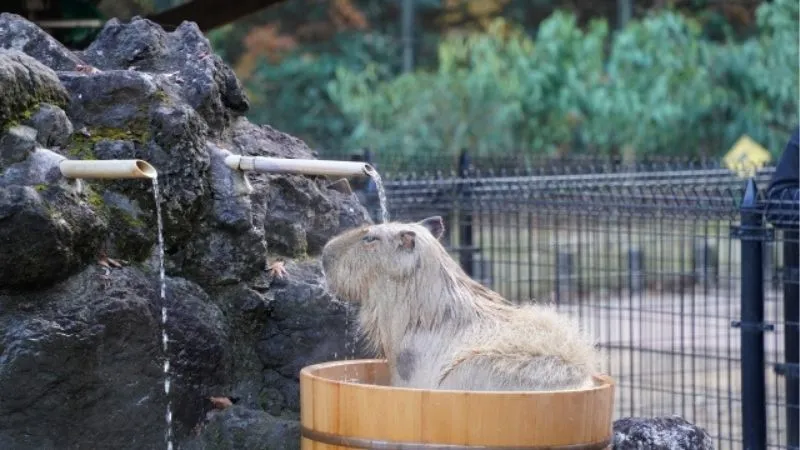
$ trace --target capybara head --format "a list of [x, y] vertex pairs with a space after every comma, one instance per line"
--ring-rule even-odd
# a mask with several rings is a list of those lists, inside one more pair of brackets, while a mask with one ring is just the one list
[[395, 222], [366, 226], [346, 231], [332, 238], [324, 247], [322, 253], [322, 262], [328, 286], [335, 295], [345, 301], [358, 302], [364, 301], [372, 289], [379, 288], [389, 289], [414, 277], [415, 273], [437, 263], [443, 257], [450, 258], [439, 241], [444, 231], [444, 224], [441, 216], [434, 216], [415, 223], [403, 223]]

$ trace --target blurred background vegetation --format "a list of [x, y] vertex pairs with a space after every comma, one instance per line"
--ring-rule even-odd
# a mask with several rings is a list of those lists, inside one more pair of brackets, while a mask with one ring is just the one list
[[[621, 11], [617, 0], [289, 0], [208, 32], [215, 50], [235, 69], [253, 102], [249, 117], [300, 137], [323, 156], [370, 149], [375, 156], [411, 159], [424, 154], [455, 158], [465, 148], [475, 157], [513, 156], [520, 160], [547, 156], [594, 155], [633, 159], [654, 155], [720, 158], [740, 136], [747, 134], [777, 156], [798, 121], [799, 69], [798, 0], [629, 0], [630, 9]], [[104, 15], [128, 16], [174, 7], [181, 0], [138, 0], [119, 11], [121, 3], [105, 0], [99, 5]], [[403, 8], [413, 3], [413, 29], [403, 25]], [[406, 51], [413, 52], [413, 68], [404, 59], [404, 36], [410, 37]]]

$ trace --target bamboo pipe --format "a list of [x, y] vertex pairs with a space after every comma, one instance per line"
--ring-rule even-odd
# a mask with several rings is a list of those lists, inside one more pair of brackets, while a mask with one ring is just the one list
[[273, 173], [288, 173], [310, 175], [347, 177], [362, 176], [369, 176], [375, 173], [375, 169], [368, 163], [325, 160], [293, 159], [244, 156], [231, 154], [225, 158], [225, 164], [232, 169], [237, 170]]
[[72, 160], [64, 159], [58, 165], [63, 176], [69, 178], [92, 179], [113, 179], [146, 178], [153, 179], [157, 177], [157, 172], [155, 168], [145, 161], [133, 159], [131, 160]]

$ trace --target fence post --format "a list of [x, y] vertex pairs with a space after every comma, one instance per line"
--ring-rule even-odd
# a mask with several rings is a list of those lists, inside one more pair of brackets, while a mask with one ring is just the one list
[[784, 273], [783, 283], [784, 309], [784, 347], [785, 363], [782, 371], [785, 378], [786, 393], [787, 399], [786, 414], [787, 448], [796, 450], [800, 447], [798, 414], [800, 410], [800, 390], [798, 384], [798, 379], [800, 375], [798, 356], [799, 349], [798, 340], [800, 313], [800, 292], [798, 284], [798, 267], [800, 263], [800, 258], [798, 250], [798, 231], [784, 230], [784, 253], [783, 259]]
[[637, 247], [628, 248], [629, 291], [632, 293], [641, 293], [645, 287], [645, 260], [643, 251]]
[[[460, 202], [461, 204], [459, 222], [460, 228], [459, 232], [460, 264], [462, 268], [468, 276], [472, 277], [474, 274], [473, 232], [472, 227], [473, 215], [471, 198], [471, 186], [467, 183], [460, 183]], [[464, 150], [460, 153], [458, 172], [459, 176], [462, 180], [467, 179], [470, 175], [470, 171], [471, 161], [467, 152]]]
[[740, 241], [741, 249], [741, 320], [731, 325], [741, 329], [742, 420], [743, 450], [762, 450], [766, 448], [767, 437], [764, 334], [766, 327], [764, 321], [763, 242], [766, 230], [762, 213], [758, 204], [758, 190], [754, 181], [750, 179], [747, 183], [740, 211], [741, 223], [739, 227], [732, 230]]

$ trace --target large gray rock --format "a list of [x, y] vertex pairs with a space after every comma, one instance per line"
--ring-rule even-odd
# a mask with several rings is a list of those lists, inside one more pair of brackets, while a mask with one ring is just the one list
[[[177, 445], [201, 443], [212, 448], [247, 448], [273, 439], [274, 448], [297, 448], [298, 372], [303, 365], [351, 356], [354, 320], [325, 292], [315, 255], [330, 235], [370, 220], [355, 196], [330, 188], [328, 180], [316, 177], [246, 174], [231, 171], [224, 163], [225, 152], [295, 158], [313, 157], [304, 142], [270, 127], [253, 125], [242, 117], [248, 103], [231, 69], [222, 63], [194, 24], [185, 23], [169, 34], [148, 20], [110, 21], [93, 45], [77, 55], [52, 42], [45, 33], [16, 15], [0, 15], [0, 30], [20, 30], [18, 39], [0, 33], [0, 50], [0, 114], [7, 118], [0, 128], [0, 315], [0, 448], [19, 449], [80, 448], [163, 448], [166, 400], [163, 389], [155, 198], [151, 180], [67, 180], [57, 168], [61, 159], [144, 159], [158, 170], [159, 205], [163, 216], [172, 381], [172, 403]], [[230, 396], [239, 400], [231, 411], [212, 411], [209, 396]], [[279, 254], [302, 257], [302, 262], [286, 260], [286, 275], [266, 270]]]
[[82, 64], [80, 58], [69, 50], [39, 27], [18, 15], [10, 13], [0, 13], [0, 49], [8, 49], [17, 50], [31, 56], [53, 70], [75, 70], [78, 65]]
[[[165, 426], [166, 399], [163, 392], [160, 315], [156, 283], [141, 270], [130, 268], [117, 269], [107, 275], [92, 266], [63, 284], [40, 292], [0, 296], [0, 382], [2, 397], [0, 404], [0, 442], [8, 449], [83, 448], [141, 449], [162, 447]], [[182, 280], [171, 280], [168, 284], [170, 313], [168, 327], [173, 378], [171, 398], [176, 431], [186, 435], [202, 416], [202, 407], [206, 397], [226, 385], [231, 355], [227, 350], [227, 331], [222, 315], [197, 286]]]
[[613, 449], [619, 450], [714, 450], [713, 441], [704, 429], [690, 423], [678, 415], [650, 418], [634, 417], [620, 419], [614, 422]]
[[[209, 157], [206, 147], [208, 127], [201, 117], [179, 97], [175, 88], [164, 76], [132, 71], [116, 70], [89, 74], [60, 72], [59, 77], [70, 93], [71, 101], [66, 111], [78, 132], [74, 133], [66, 152], [71, 158], [92, 159], [144, 159], [157, 168], [167, 250], [172, 255], [177, 247], [183, 248], [203, 224], [201, 219], [208, 211], [207, 205], [212, 194], [208, 177]], [[102, 183], [102, 191], [115, 191], [139, 203], [150, 214], [142, 219], [151, 227], [155, 227], [155, 205], [151, 183], [138, 180], [122, 180]], [[131, 255], [119, 255], [124, 258]]]
[[[0, 49], [0, 105], [0, 130], [7, 128], [9, 123], [18, 122], [33, 114], [41, 103], [49, 103], [62, 106], [67, 102], [68, 97], [63, 87], [59, 82], [55, 72], [33, 58], [17, 50], [10, 50]], [[7, 38], [3, 34], [2, 27], [0, 27], [0, 37]], [[0, 17], [6, 17], [3, 13]]]
[[82, 55], [85, 60], [101, 70], [121, 69], [125, 70], [132, 69], [144, 72], [173, 74], [181, 91], [181, 96], [208, 122], [212, 129], [221, 131], [236, 113], [245, 113], [250, 105], [232, 69], [225, 65], [219, 57], [213, 53], [209, 42], [194, 22], [183, 22], [175, 31], [168, 33], [152, 21], [136, 17], [126, 24], [114, 19], [108, 21], [98, 37]]
[[335, 300], [326, 292], [319, 262], [315, 260], [307, 262], [293, 262], [286, 265], [287, 277], [277, 285], [273, 285], [269, 293], [272, 297], [268, 322], [264, 325], [257, 348], [257, 354], [264, 367], [264, 387], [261, 392], [258, 406], [276, 415], [291, 417], [299, 413], [299, 388], [298, 375], [301, 367], [326, 361], [370, 357], [358, 339], [355, 311], [351, 311]]
[[0, 284], [0, 288], [26, 288], [45, 287], [74, 273], [95, 257], [101, 243], [106, 224], [98, 214], [87, 204], [68, 191], [56, 186], [38, 190], [33, 186], [11, 185], [0, 187]]

